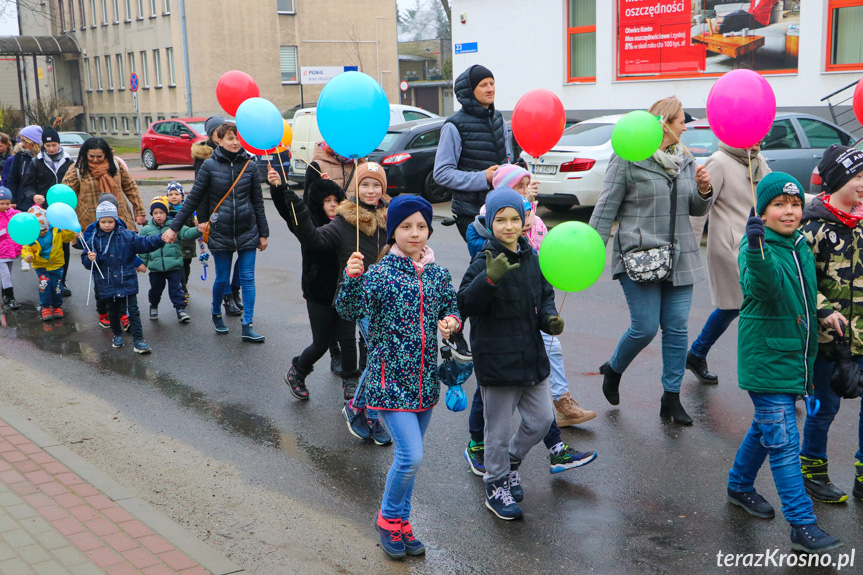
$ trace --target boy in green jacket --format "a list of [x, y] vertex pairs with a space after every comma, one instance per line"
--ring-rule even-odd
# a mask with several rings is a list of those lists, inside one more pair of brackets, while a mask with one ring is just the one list
[[841, 546], [839, 539], [827, 534], [817, 526], [812, 502], [806, 493], [799, 465], [800, 439], [795, 416], [796, 396], [805, 396], [807, 412], [817, 411], [817, 402], [811, 397], [813, 366], [817, 351], [816, 284], [814, 257], [803, 236], [797, 229], [802, 217], [803, 187], [792, 177], [779, 171], [764, 176], [757, 186], [757, 217], [753, 209], [746, 227], [746, 237], [742, 239], [739, 256], [740, 278], [744, 299], [740, 312], [738, 346], [738, 380], [740, 388], [749, 392], [755, 408], [754, 419], [738, 451], [728, 479], [727, 500], [757, 517], [774, 518], [774, 509], [754, 488], [754, 482], [761, 465], [768, 456], [785, 518], [792, 525], [791, 540], [793, 549], [810, 553], [822, 553]]
[[[183, 255], [180, 243], [166, 244], [156, 251], [138, 256], [148, 268], [151, 287], [148, 294], [150, 305], [149, 316], [151, 320], [158, 320], [158, 306], [167, 284], [169, 297], [175, 308], [179, 323], [189, 323], [191, 318], [185, 310], [186, 306], [185, 294], [183, 288]], [[151, 219], [140, 232], [140, 236], [161, 235], [168, 229], [168, 220], [169, 202], [165, 196], [156, 196], [150, 204]], [[200, 231], [196, 228], [184, 226], [177, 235], [179, 240], [190, 240], [200, 237]]]

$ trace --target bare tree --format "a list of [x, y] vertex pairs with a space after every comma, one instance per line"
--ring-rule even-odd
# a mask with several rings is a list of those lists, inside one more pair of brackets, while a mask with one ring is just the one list
[[362, 72], [363, 68], [360, 40], [356, 32], [354, 23], [352, 20], [348, 20], [347, 25], [347, 37], [350, 43], [346, 45], [349, 52], [356, 57], [359, 71]]
[[19, 18], [19, 14], [23, 15], [52, 19], [52, 11], [44, 6], [40, 0], [0, 0], [0, 21], [4, 22], [15, 21]]
[[451, 8], [450, 4], [451, 0], [438, 0], [446, 16], [448, 22], [451, 30], [452, 21]]

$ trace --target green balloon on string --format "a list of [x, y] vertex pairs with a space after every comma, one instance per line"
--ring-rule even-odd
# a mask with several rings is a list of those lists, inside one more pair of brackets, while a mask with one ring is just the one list
[[638, 110], [626, 114], [618, 121], [613, 130], [611, 141], [615, 153], [623, 159], [634, 162], [645, 160], [653, 155], [659, 148], [662, 142], [663, 134], [662, 124], [657, 117], [643, 110]]
[[605, 266], [606, 256], [605, 246], [599, 234], [590, 226], [581, 222], [565, 222], [554, 227], [543, 240], [539, 253], [539, 265], [546, 280], [553, 286], [567, 292], [581, 291], [593, 285], [599, 278]]

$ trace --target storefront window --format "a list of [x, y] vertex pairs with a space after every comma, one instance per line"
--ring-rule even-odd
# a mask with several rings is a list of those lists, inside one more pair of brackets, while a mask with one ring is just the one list
[[827, 70], [856, 70], [863, 69], [863, 44], [860, 32], [863, 28], [863, 0], [833, 0], [829, 1]]
[[569, 82], [595, 82], [596, 70], [596, 0], [568, 0], [567, 31], [567, 78]]

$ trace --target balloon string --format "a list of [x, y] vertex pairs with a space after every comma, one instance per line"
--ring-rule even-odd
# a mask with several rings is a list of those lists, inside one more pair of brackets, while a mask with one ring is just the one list
[[356, 251], [359, 252], [359, 220], [360, 222], [359, 206], [358, 185], [359, 181], [357, 171], [358, 165], [357, 158], [354, 158], [354, 169], [355, 191], [356, 215], [357, 216], [356, 237]]
[[[278, 161], [281, 166], [283, 176], [285, 185], [289, 186], [287, 177], [285, 171], [284, 164], [281, 160], [280, 155]], [[295, 226], [298, 226], [297, 218], [293, 202], [290, 202], [291, 209], [293, 214], [293, 217], [295, 222]], [[277, 148], [274, 148], [273, 150], [278, 156]], [[269, 154], [268, 156], [268, 166], [269, 164]]]
[[[751, 163], [751, 148], [747, 148], [748, 164], [750, 182], [750, 186], [752, 194], [753, 201], [753, 205], [757, 211], [757, 203], [755, 190], [755, 186], [753, 180], [752, 168]], [[762, 259], [763, 261], [765, 258], [763, 248], [763, 243], [760, 237], [759, 242], [761, 251]]]
[[[320, 170], [311, 165], [311, 161], [307, 164], [307, 168], [311, 168], [315, 171], [320, 175], [323, 176], [323, 172]], [[296, 155], [293, 149], [289, 146], [285, 147], [290, 151], [292, 155]]]
[[[85, 248], [87, 249], [88, 253], [92, 251], [89, 247], [84, 239], [83, 234], [79, 233], [77, 234], [79, 238], [84, 245]], [[92, 262], [96, 267], [96, 268], [99, 272], [102, 279], [104, 279], [104, 276], [99, 267], [97, 262], [95, 260]], [[92, 266], [91, 268], [91, 274], [92, 272]]]
[[[564, 296], [559, 310], [558, 311], [558, 316], [559, 318], [562, 314], [568, 292], [564, 292]], [[549, 344], [547, 352], [547, 356], [550, 352], [555, 337], [553, 334]]]
[[697, 163], [697, 161], [694, 156], [678, 137], [671, 129], [664, 120], [660, 120], [665, 128], [667, 128], [669, 133], [675, 139], [676, 143], [680, 145], [683, 148], [684, 152], [688, 154], [693, 161]]

